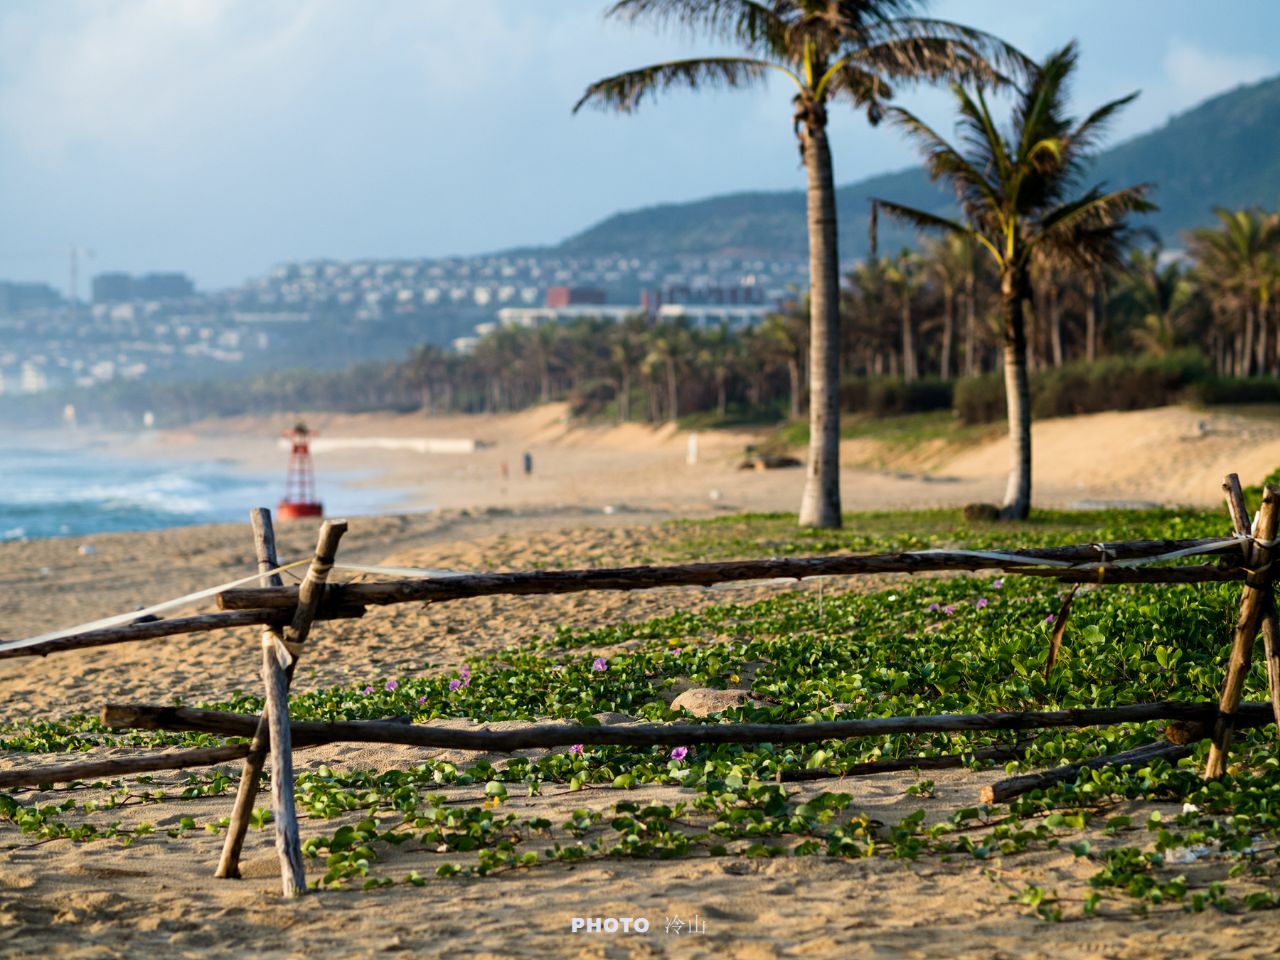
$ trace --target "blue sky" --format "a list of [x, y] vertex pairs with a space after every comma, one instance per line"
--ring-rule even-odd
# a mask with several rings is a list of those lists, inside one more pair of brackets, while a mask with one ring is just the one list
[[[712, 49], [680, 35], [661, 35], [603, 20], [601, 0], [5, 0], [0, 3], [0, 279], [40, 279], [66, 286], [66, 248], [74, 241], [95, 251], [86, 271], [169, 269], [188, 271], [204, 288], [231, 285], [287, 258], [466, 254], [556, 241], [617, 210], [732, 191], [797, 188], [804, 182], [790, 128], [789, 94], [780, 83], [762, 92], [670, 95], [633, 116], [569, 112], [587, 82], [621, 69]], [[1077, 96], [1082, 109], [1140, 88], [1142, 95], [1115, 127], [1115, 139], [1145, 131], [1215, 92], [1280, 72], [1274, 37], [1280, 33], [1280, 4], [1267, 0], [1034, 0], [935, 0], [931, 13], [991, 30], [1037, 57], [1075, 36], [1083, 45]], [[854, 111], [837, 110], [831, 125], [838, 183], [909, 165], [913, 155], [891, 129], [870, 129]], [[948, 96], [938, 90], [907, 92], [900, 101], [943, 127], [949, 124]]]

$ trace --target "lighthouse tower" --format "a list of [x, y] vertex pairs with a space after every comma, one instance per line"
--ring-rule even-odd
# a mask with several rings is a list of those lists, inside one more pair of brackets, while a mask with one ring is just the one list
[[284, 520], [323, 516], [323, 506], [316, 496], [314, 475], [309, 446], [311, 433], [303, 422], [298, 422], [293, 429], [282, 434], [290, 442], [291, 450], [287, 473], [284, 497], [277, 507], [277, 518]]

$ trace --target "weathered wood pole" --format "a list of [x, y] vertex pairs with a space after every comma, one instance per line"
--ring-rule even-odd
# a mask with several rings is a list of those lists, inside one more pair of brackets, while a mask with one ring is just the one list
[[[1264, 489], [1262, 506], [1254, 535], [1257, 539], [1249, 547], [1247, 563], [1250, 571], [1244, 588], [1225, 680], [1219, 704], [1219, 715], [1214, 725], [1213, 740], [1204, 777], [1210, 780], [1222, 778], [1226, 771], [1227, 757], [1235, 727], [1235, 715], [1252, 658], [1253, 645], [1272, 594], [1272, 575], [1269, 569], [1272, 548], [1268, 545], [1276, 536], [1280, 520], [1280, 491], [1268, 483]], [[1236, 510], [1233, 506], [1233, 521]]]
[[288, 713], [288, 688], [287, 665], [281, 659], [286, 648], [294, 664], [307, 638], [324, 592], [326, 580], [333, 565], [339, 541], [348, 528], [345, 520], [324, 521], [320, 528], [315, 556], [299, 589], [299, 598], [292, 622], [284, 631], [283, 640], [270, 631], [263, 633], [264, 667], [272, 769], [272, 792], [276, 831], [276, 846], [281, 865], [282, 893], [286, 896], [298, 896], [305, 892], [306, 886], [295, 804], [290, 717]]
[[[1280, 620], [1278, 620], [1273, 588], [1269, 588], [1265, 597], [1262, 621], [1262, 632], [1269, 691], [1279, 734], [1280, 730]], [[1225, 479], [1223, 485], [1232, 519], [1236, 535], [1248, 535], [1250, 528], [1247, 506], [1238, 476], [1230, 473]]]
[[[1215, 702], [1168, 702], [1049, 711], [1030, 711], [885, 717], [806, 723], [631, 724], [582, 726], [562, 723], [536, 723], [516, 729], [498, 730], [383, 721], [295, 721], [291, 728], [294, 742], [309, 745], [334, 742], [393, 743], [425, 747], [509, 753], [525, 749], [565, 747], [575, 744], [642, 746], [684, 746], [732, 743], [799, 743], [890, 735], [985, 730], [1011, 730], [1099, 726], [1165, 720], [1211, 725], [1218, 711]], [[167, 707], [145, 704], [106, 704], [101, 714], [102, 723], [110, 728], [156, 729], [206, 732], [229, 736], [250, 736], [256, 728], [258, 717], [186, 707]], [[1239, 727], [1272, 722], [1270, 703], [1239, 705]]]
[[983, 788], [980, 792], [980, 801], [988, 804], [1003, 803], [1012, 798], [1038, 789], [1046, 789], [1065, 782], [1074, 782], [1080, 773], [1086, 769], [1137, 764], [1145, 765], [1159, 758], [1173, 763], [1192, 752], [1192, 746], [1160, 742], [1142, 746], [1125, 752], [1107, 755], [1038, 772], [1000, 780]]
[[[342, 585], [329, 591], [325, 607], [332, 603], [364, 606], [420, 602], [440, 602], [484, 596], [562, 594], [598, 590], [625, 591], [678, 586], [704, 586], [737, 581], [861, 575], [873, 573], [921, 573], [930, 571], [1003, 569], [1011, 574], [1056, 578], [1068, 582], [1103, 583], [1176, 582], [1211, 582], [1246, 579], [1243, 569], [1210, 565], [1140, 568], [1101, 567], [1107, 561], [1150, 558], [1189, 548], [1219, 549], [1221, 558], [1243, 559], [1238, 543], [1222, 537], [1185, 540], [1149, 540], [1036, 549], [1001, 550], [996, 556], [965, 550], [701, 563], [679, 565], [476, 574]], [[233, 588], [218, 594], [215, 601], [222, 610], [293, 608], [297, 601], [297, 588]], [[1078, 565], [1073, 568], [1037, 566], [1040, 561], [1060, 561]]]
[[[265, 710], [260, 719], [242, 768], [241, 777], [226, 838], [215, 877], [239, 879], [239, 859], [262, 776], [264, 762], [269, 750], [269, 719]], [[256, 508], [250, 512], [259, 572], [263, 574], [279, 566], [270, 511], [265, 508]], [[274, 642], [283, 639], [282, 627], [268, 626], [263, 633], [263, 677], [269, 677], [275, 665]], [[282, 586], [282, 580], [278, 573], [264, 578], [263, 586]], [[291, 662], [285, 671], [286, 685], [291, 682], [294, 666]]]

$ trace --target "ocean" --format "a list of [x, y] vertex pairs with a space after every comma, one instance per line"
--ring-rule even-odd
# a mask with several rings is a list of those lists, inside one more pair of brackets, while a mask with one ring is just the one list
[[[229, 461], [119, 457], [91, 449], [18, 442], [10, 445], [0, 442], [0, 541], [155, 529], [203, 523], [245, 521], [252, 506], [274, 507], [282, 494], [284, 470], [272, 474], [245, 472]], [[338, 477], [331, 473], [320, 477], [320, 496], [329, 515], [372, 513], [391, 508], [399, 496], [393, 491], [347, 487], [343, 483], [357, 478], [349, 474]]]

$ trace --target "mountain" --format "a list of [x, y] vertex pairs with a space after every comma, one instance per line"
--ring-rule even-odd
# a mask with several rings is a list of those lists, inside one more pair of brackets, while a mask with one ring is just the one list
[[[1280, 206], [1280, 83], [1280, 77], [1233, 89], [1170, 119], [1164, 126], [1101, 152], [1095, 162], [1094, 180], [1113, 186], [1152, 181], [1157, 187], [1152, 197], [1161, 209], [1143, 221], [1160, 233], [1167, 246], [1177, 246], [1180, 231], [1211, 222], [1213, 207]], [[618, 213], [565, 240], [554, 251], [575, 256], [625, 252], [630, 255], [717, 254], [788, 258], [807, 256], [804, 190], [728, 194], [691, 202], [666, 204]], [[868, 199], [878, 196], [941, 213], [954, 210], [948, 188], [930, 182], [918, 167], [868, 178], [837, 188], [837, 204], [841, 260], [861, 258], [868, 252]], [[909, 230], [880, 218], [881, 249], [892, 250], [911, 239]]]

